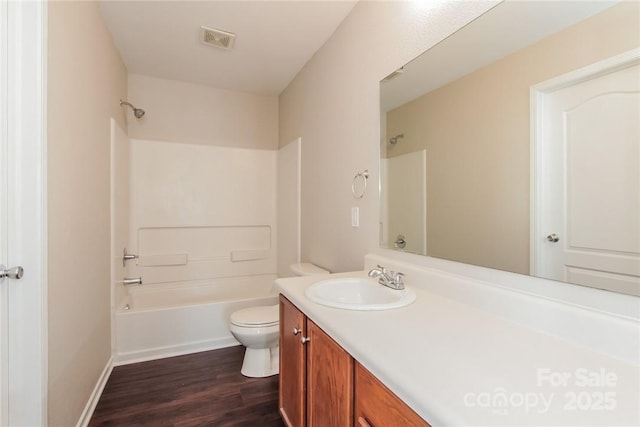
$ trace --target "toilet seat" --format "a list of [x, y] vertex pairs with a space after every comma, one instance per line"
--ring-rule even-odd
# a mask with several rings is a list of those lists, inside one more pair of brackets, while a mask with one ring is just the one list
[[278, 304], [273, 306], [266, 306], [252, 307], [239, 310], [231, 314], [230, 321], [233, 325], [244, 327], [265, 327], [278, 325], [279, 321], [279, 308]]

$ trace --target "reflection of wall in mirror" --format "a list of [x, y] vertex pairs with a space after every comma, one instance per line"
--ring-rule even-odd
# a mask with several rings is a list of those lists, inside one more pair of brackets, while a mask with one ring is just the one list
[[410, 102], [388, 113], [386, 119], [387, 136], [404, 133], [402, 144], [387, 145], [383, 155], [392, 157], [423, 149], [428, 150], [427, 209], [427, 240], [431, 256], [527, 274], [529, 270], [530, 159], [529, 88], [537, 83], [640, 46], [639, 23], [640, 3], [624, 2]]

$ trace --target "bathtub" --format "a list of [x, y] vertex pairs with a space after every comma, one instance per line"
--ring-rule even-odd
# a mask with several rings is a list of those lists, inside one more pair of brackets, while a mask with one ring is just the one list
[[116, 351], [114, 357], [114, 364], [119, 365], [226, 347], [239, 344], [231, 334], [228, 327], [229, 315], [236, 310], [252, 306], [277, 305], [277, 297], [273, 285], [277, 275], [261, 275], [218, 279], [197, 282], [142, 285], [128, 287], [129, 294], [125, 300], [121, 302], [115, 314]]

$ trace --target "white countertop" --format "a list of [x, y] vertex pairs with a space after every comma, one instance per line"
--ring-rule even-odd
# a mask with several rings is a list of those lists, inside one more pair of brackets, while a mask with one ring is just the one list
[[[581, 345], [509, 320], [469, 303], [438, 295], [420, 286], [410, 285], [417, 293], [417, 300], [407, 307], [384, 311], [353, 311], [330, 308], [309, 301], [303, 294], [308, 286], [329, 276], [277, 279], [276, 288], [406, 403], [432, 425], [640, 425], [640, 371], [637, 365], [593, 350]], [[330, 277], [364, 277], [364, 271], [331, 275]], [[500, 295], [496, 294], [493, 304], [500, 303]]]

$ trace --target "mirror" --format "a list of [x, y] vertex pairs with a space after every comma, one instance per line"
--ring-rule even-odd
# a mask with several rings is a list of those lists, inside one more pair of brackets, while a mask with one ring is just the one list
[[640, 295], [640, 67], [640, 6], [639, 2], [513, 1], [506, 0], [381, 81], [381, 212], [380, 239], [382, 247], [631, 294]]

